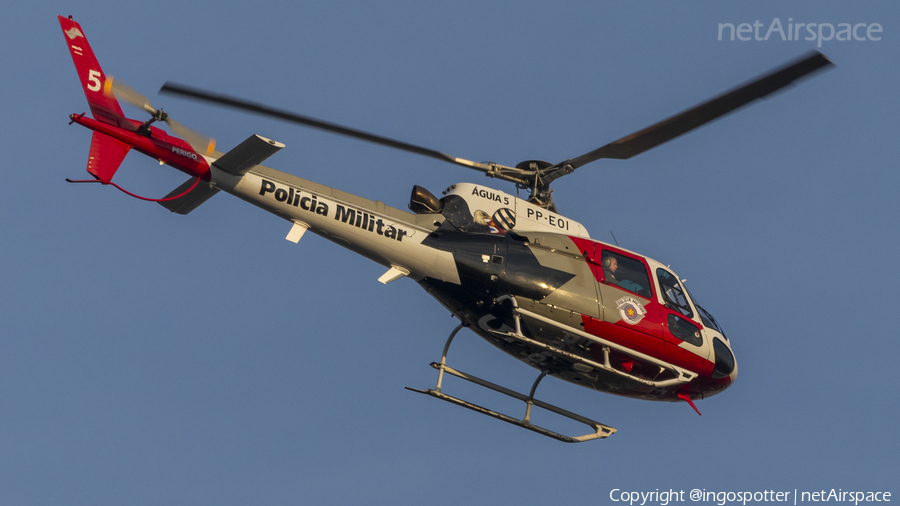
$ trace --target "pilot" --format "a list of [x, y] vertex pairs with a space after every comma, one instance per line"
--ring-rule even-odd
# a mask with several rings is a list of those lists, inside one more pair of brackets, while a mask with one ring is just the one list
[[620, 280], [616, 278], [616, 273], [618, 269], [618, 263], [616, 258], [611, 255], [607, 255], [602, 262], [604, 270], [604, 276], [607, 281], [633, 292], [638, 293], [643, 290], [642, 286], [627, 279]]

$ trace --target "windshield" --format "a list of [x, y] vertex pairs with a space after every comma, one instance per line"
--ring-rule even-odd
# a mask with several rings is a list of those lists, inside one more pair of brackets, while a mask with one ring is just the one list
[[715, 318], [707, 311], [695, 302], [695, 306], [697, 309], [701, 318], [702, 323], [707, 327], [711, 328], [717, 331], [725, 338], [725, 334]]
[[689, 295], [695, 306], [696, 307], [702, 322], [705, 327], [711, 328], [719, 332], [724, 337], [727, 339], [723, 330], [715, 318], [706, 310], [697, 303], [696, 299], [685, 286], [685, 290]]

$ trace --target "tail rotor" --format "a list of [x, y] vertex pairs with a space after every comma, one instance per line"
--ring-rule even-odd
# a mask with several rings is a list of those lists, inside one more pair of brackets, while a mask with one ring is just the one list
[[150, 114], [152, 118], [146, 122], [146, 126], [155, 121], [165, 122], [174, 134], [185, 140], [198, 153], [209, 155], [213, 153], [215, 146], [215, 139], [201, 134], [172, 119], [168, 114], [161, 109], [155, 109], [148, 98], [131, 87], [114, 79], [113, 76], [107, 76], [104, 86], [104, 95], [111, 96], [128, 103]]

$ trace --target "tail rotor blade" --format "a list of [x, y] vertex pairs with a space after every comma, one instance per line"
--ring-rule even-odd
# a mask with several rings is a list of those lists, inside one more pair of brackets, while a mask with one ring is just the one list
[[174, 134], [188, 142], [194, 149], [198, 153], [209, 155], [213, 153], [215, 146], [215, 139], [208, 137], [196, 132], [172, 119], [167, 117], [165, 121]]
[[108, 96], [113, 95], [118, 99], [128, 103], [151, 114], [155, 114], [156, 110], [152, 105], [147, 97], [138, 92], [126, 84], [114, 80], [113, 76], [107, 76], [104, 86], [104, 94]]

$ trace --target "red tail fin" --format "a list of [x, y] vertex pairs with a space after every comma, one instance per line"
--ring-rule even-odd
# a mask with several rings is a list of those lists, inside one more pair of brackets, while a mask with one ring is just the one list
[[93, 117], [99, 121], [119, 126], [123, 128], [133, 128], [125, 119], [123, 112], [113, 94], [104, 94], [104, 86], [106, 78], [79, 24], [70, 18], [58, 16], [60, 24], [89, 104]]

